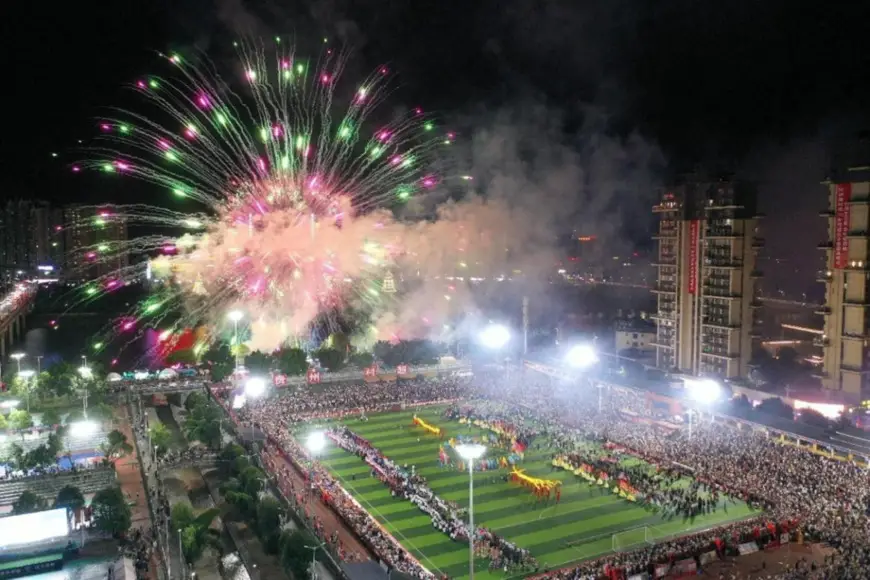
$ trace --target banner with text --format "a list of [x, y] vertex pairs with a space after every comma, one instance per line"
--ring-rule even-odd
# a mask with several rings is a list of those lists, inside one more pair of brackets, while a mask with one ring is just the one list
[[698, 268], [699, 254], [700, 232], [700, 220], [691, 220], [689, 224], [689, 248], [688, 255], [689, 259], [688, 274], [688, 292], [691, 294], [696, 294], [698, 285]]
[[834, 254], [833, 267], [836, 269], [842, 269], [846, 267], [848, 259], [848, 234], [850, 226], [850, 207], [849, 203], [851, 196], [851, 183], [836, 184], [835, 197], [835, 225]]

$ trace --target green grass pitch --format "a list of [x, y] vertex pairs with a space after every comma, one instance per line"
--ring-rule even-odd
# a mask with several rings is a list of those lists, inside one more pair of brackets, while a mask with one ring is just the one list
[[[592, 486], [572, 473], [562, 470], [551, 471], [548, 451], [529, 449], [521, 466], [532, 476], [563, 480], [561, 503], [535, 504], [533, 494], [516, 484], [500, 481], [502, 472], [475, 472], [475, 523], [490, 528], [533, 554], [542, 568], [558, 568], [610, 552], [613, 548], [613, 534], [619, 534], [621, 546], [643, 542], [645, 535], [660, 538], [685, 534], [757, 515], [744, 502], [723, 501], [716, 512], [689, 520], [677, 518], [669, 520], [625, 500], [596, 485]], [[435, 573], [461, 578], [468, 576], [468, 544], [452, 540], [433, 527], [429, 518], [408, 501], [392, 497], [385, 484], [370, 476], [370, 470], [362, 460], [331, 445], [321, 460], [367, 510], [426, 567]], [[353, 418], [345, 421], [349, 428], [372, 443], [388, 457], [400, 464], [414, 465], [427, 479], [433, 491], [441, 497], [468, 507], [468, 471], [442, 469], [438, 462], [439, 439], [411, 425], [413, 411], [372, 415], [366, 423]], [[459, 434], [476, 434], [481, 431], [442, 418], [443, 408], [427, 408], [417, 413], [422, 419], [445, 430], [447, 437]], [[488, 560], [477, 559], [475, 567], [475, 576], [503, 578], [504, 573], [487, 571]], [[303, 425], [299, 430], [300, 438], [312, 427]]]

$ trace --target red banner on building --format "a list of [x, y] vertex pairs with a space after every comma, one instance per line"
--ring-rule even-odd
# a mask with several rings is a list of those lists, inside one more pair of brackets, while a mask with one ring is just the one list
[[376, 378], [378, 371], [378, 365], [372, 365], [364, 368], [364, 378]]
[[321, 382], [321, 376], [320, 372], [315, 369], [311, 368], [307, 371], [307, 382], [312, 384], [316, 384]]
[[846, 267], [848, 259], [848, 234], [850, 226], [850, 207], [849, 203], [851, 196], [851, 183], [836, 184], [835, 197], [835, 230], [833, 267], [836, 269], [842, 269]]
[[689, 247], [688, 256], [689, 260], [688, 273], [688, 293], [693, 294], [697, 294], [698, 284], [698, 269], [699, 255], [700, 233], [700, 220], [691, 220], [689, 224]]
[[402, 363], [402, 364], [397, 365], [396, 369], [397, 371], [397, 375], [407, 375], [409, 370], [409, 368], [407, 364]]
[[276, 387], [282, 387], [287, 385], [287, 376], [283, 374], [277, 373], [273, 375], [273, 385]]

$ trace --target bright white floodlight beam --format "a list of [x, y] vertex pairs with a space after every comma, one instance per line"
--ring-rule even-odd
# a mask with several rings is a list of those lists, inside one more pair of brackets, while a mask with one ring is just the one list
[[490, 325], [480, 333], [480, 340], [484, 346], [493, 349], [499, 349], [506, 345], [510, 338], [510, 332], [508, 328], [503, 325]]
[[264, 394], [266, 390], [266, 383], [264, 379], [259, 377], [252, 377], [247, 380], [244, 389], [245, 395], [249, 397], [258, 397]]
[[589, 345], [577, 345], [569, 350], [566, 356], [566, 362], [571, 366], [577, 368], [587, 368], [597, 363], [599, 359], [593, 347]]
[[91, 435], [97, 432], [98, 426], [95, 422], [86, 420], [72, 423], [70, 426], [70, 432], [73, 436], [80, 437]]
[[455, 447], [455, 449], [460, 456], [467, 461], [473, 461], [481, 458], [486, 453], [486, 446], [479, 444], [460, 444]]
[[718, 400], [721, 394], [721, 386], [717, 381], [710, 379], [701, 379], [697, 380], [687, 380], [685, 383], [689, 396], [696, 401], [703, 403], [712, 403]]
[[27, 369], [28, 370], [22, 370], [17, 373], [20, 378], [24, 378], [25, 379], [33, 377], [36, 374], [35, 371]]
[[321, 453], [326, 446], [327, 442], [324, 433], [320, 431], [316, 431], [309, 434], [306, 441], [306, 447], [312, 454], [317, 455]]
[[232, 321], [236, 323], [240, 321], [244, 316], [244, 312], [237, 310], [233, 310], [227, 313], [227, 318]]
[[25, 354], [21, 352], [18, 352], [10, 354], [10, 358], [19, 361], [26, 356], [25, 355]]

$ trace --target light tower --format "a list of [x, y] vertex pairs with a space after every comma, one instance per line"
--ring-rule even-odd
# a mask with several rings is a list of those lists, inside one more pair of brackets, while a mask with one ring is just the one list
[[393, 294], [397, 291], [394, 278], [392, 272], [388, 271], [385, 276], [382, 285], [382, 292], [387, 293]]

